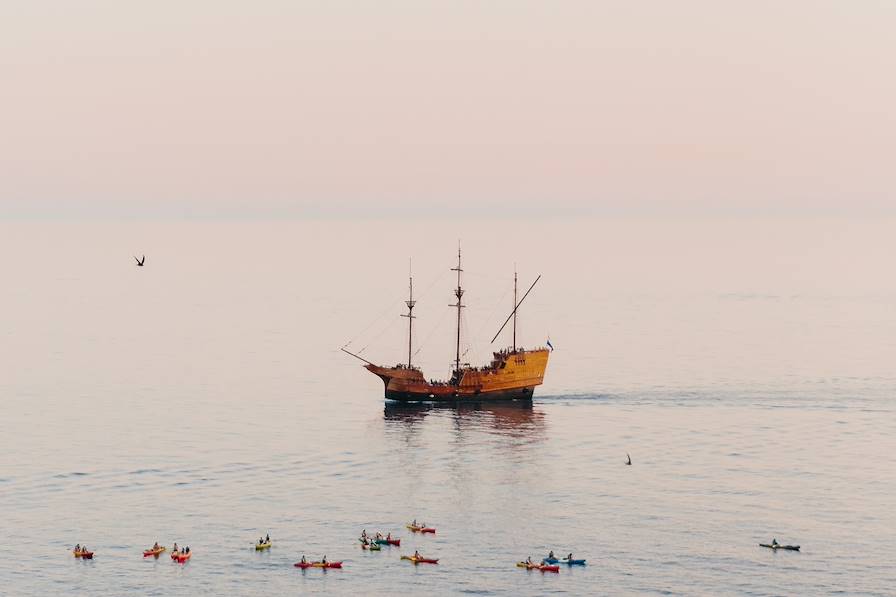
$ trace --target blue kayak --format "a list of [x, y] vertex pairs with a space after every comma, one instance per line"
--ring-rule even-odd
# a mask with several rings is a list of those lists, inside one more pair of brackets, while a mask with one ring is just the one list
[[579, 565], [583, 566], [587, 564], [585, 559], [571, 559], [573, 560], [566, 559], [546, 558], [541, 561], [545, 564], [549, 564], [551, 565], [558, 564], [575, 565]]

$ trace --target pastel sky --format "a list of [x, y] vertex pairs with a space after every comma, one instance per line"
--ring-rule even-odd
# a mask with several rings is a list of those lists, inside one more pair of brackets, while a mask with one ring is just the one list
[[0, 215], [167, 214], [253, 216], [444, 214], [542, 215], [600, 213], [748, 213], [896, 214], [896, 3], [879, 1], [659, 1], [655, 2], [489, 1], [154, 1], [3, 1], [0, 12]]

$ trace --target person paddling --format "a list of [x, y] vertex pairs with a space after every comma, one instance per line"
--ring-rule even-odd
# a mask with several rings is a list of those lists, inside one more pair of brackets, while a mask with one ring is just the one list
[[551, 550], [548, 555], [548, 559], [555, 559], [554, 554], [555, 553]]
[[323, 565], [327, 565], [327, 559], [326, 555], [324, 555], [321, 561], [321, 562]]
[[303, 564], [307, 563], [306, 560], [306, 556], [303, 554], [301, 558], [301, 563]]
[[265, 543], [270, 543], [270, 541], [269, 532], [265, 537]]

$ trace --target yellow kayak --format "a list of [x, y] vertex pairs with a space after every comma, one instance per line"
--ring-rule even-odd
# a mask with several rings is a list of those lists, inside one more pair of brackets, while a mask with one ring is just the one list
[[269, 542], [265, 543], [261, 543], [255, 544], [255, 549], [259, 551], [262, 550], [266, 549], [271, 548], [272, 544], [272, 542]]
[[154, 549], [143, 550], [143, 556], [146, 557], [159, 555], [166, 551], [166, 547], [161, 547]]

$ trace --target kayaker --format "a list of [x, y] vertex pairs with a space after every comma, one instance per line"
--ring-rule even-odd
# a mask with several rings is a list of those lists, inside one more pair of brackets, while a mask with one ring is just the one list
[[571, 553], [569, 553], [566, 559], [569, 561], [573, 560], [573, 554]]
[[418, 527], [416, 519], [414, 519], [412, 523], [412, 526], [417, 527]]
[[363, 531], [362, 529], [361, 537], [366, 540], [368, 536], [367, 537], [366, 529], [364, 529]]
[[270, 541], [269, 533], [267, 533], [265, 539], [265, 543], [269, 543]]
[[327, 559], [325, 554], [320, 562], [325, 565], [327, 564]]
[[73, 551], [75, 552], [73, 553], [80, 553], [80, 544], [76, 544]]
[[416, 559], [420, 559], [421, 557], [418, 551], [416, 549], [415, 551], [414, 558]]
[[391, 532], [387, 533], [386, 539], [387, 541], [391, 541]]
[[771, 545], [776, 546], [778, 546], [779, 545], [775, 538], [773, 538]]
[[376, 538], [377, 540], [382, 539], [382, 535], [381, 532], [377, 532], [376, 534]]
[[554, 552], [551, 550], [548, 555], [548, 559], [555, 559], [554, 556]]
[[306, 563], [306, 556], [303, 554], [301, 558], [301, 563], [304, 564]]
[[525, 561], [527, 565], [533, 565], [533, 563], [531, 557], [532, 556], [528, 556]]
[[176, 542], [175, 542], [173, 546], [173, 552], [176, 553], [178, 552], [178, 546]]

